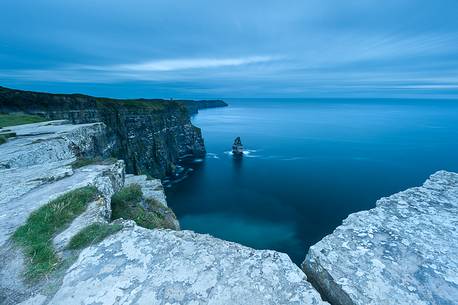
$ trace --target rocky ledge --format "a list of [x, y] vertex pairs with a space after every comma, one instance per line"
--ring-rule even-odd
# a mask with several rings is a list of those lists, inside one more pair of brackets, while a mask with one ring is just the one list
[[287, 255], [273, 251], [260, 251], [204, 235], [186, 231], [150, 230], [135, 226], [129, 227], [106, 239], [96, 247], [91, 247], [83, 251], [73, 266], [68, 270], [61, 287], [48, 304], [196, 304], [234, 305], [239, 304], [252, 305], [282, 304], [301, 305], [323, 304], [319, 295], [306, 280], [305, 274], [293, 264]]
[[[111, 222], [113, 195], [132, 185], [140, 187], [143, 200], [156, 202], [158, 217], [168, 217], [158, 212], [168, 209], [161, 181], [143, 176], [125, 175], [124, 161], [98, 161], [92, 164], [77, 162], [81, 156], [90, 157], [98, 154], [102, 143], [107, 139], [107, 127], [102, 123], [71, 125], [63, 121], [56, 121], [9, 127], [16, 135], [0, 146], [0, 303], [29, 305], [56, 304], [76, 305], [81, 304], [205, 304], [229, 305], [236, 304], [307, 304], [314, 305], [327, 304], [307, 280], [306, 276], [286, 255], [273, 251], [261, 251], [193, 232], [142, 228], [133, 221], [119, 219]], [[52, 266], [47, 265], [46, 275], [30, 279], [27, 272], [36, 260], [27, 248], [23, 248], [13, 236], [41, 210], [54, 202], [52, 213], [73, 208], [64, 201], [55, 202], [61, 197], [85, 187], [97, 189], [97, 196], [89, 201], [83, 211], [52, 234], [49, 240], [44, 240], [51, 252], [46, 254], [55, 260]], [[75, 236], [80, 244], [85, 241], [80, 234], [95, 224], [97, 228], [108, 228], [118, 230], [98, 241], [92, 238], [82, 247], [74, 247]], [[36, 230], [33, 226], [41, 226], [35, 220], [28, 228]], [[172, 227], [179, 229], [179, 224], [171, 219]], [[42, 249], [31, 240], [32, 246]]]
[[413, 305], [450, 305], [458, 303], [458, 174], [441, 171], [431, 176], [422, 187], [416, 187], [379, 200], [374, 209], [352, 214], [330, 235], [311, 247], [302, 267], [309, 278], [334, 305], [390, 305], [394, 304]]

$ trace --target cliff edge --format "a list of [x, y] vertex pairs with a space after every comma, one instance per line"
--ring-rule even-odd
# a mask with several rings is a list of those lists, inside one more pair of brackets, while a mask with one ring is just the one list
[[[109, 133], [104, 123], [72, 125], [62, 120], [7, 127], [14, 135], [0, 147], [0, 303], [8, 305], [79, 304], [207, 304], [230, 305], [274, 304], [325, 305], [302, 271], [284, 254], [267, 250], [256, 250], [209, 236], [188, 231], [178, 231], [179, 225], [167, 204], [160, 180], [134, 175], [125, 175], [124, 162], [110, 159], [87, 164], [78, 159], [79, 155], [91, 156], [99, 152], [99, 144], [105, 142]], [[132, 216], [130, 220], [119, 218], [117, 214]]]
[[312, 282], [333, 305], [391, 305], [395, 304], [410, 305], [447, 305], [458, 304], [458, 174], [440, 171], [431, 176], [421, 187], [415, 187], [379, 200], [373, 209], [352, 214], [332, 233], [310, 248], [302, 267]]

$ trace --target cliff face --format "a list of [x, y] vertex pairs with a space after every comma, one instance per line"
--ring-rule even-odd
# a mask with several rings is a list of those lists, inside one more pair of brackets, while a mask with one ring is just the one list
[[377, 201], [377, 208], [352, 214], [330, 235], [311, 247], [303, 264], [303, 268], [309, 278], [324, 294], [333, 305], [377, 305], [386, 304], [425, 305], [435, 304], [448, 305], [457, 304], [458, 298], [458, 174], [441, 171], [431, 176], [422, 187], [416, 187]]
[[224, 107], [228, 106], [228, 104], [222, 100], [200, 100], [198, 101], [182, 100], [177, 101], [185, 105], [191, 115], [197, 114], [199, 109], [203, 109], [220, 107]]
[[0, 113], [21, 112], [41, 115], [50, 120], [66, 119], [75, 124], [101, 122], [105, 123], [107, 127], [107, 143], [111, 143], [104, 153], [104, 157], [111, 156], [125, 160], [127, 172], [138, 174], [147, 174], [158, 177], [163, 177], [174, 172], [175, 166], [180, 159], [189, 156], [202, 156], [205, 152], [204, 144], [200, 129], [192, 125], [190, 121], [188, 111], [185, 104], [179, 102], [160, 100], [120, 100], [100, 98], [77, 94], [50, 94], [7, 89], [0, 86]]

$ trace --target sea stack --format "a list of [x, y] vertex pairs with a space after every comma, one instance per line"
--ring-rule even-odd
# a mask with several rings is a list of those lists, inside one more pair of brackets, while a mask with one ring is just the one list
[[232, 147], [232, 151], [233, 155], [242, 156], [243, 154], [243, 146], [240, 137], [237, 137], [234, 141], [234, 143]]

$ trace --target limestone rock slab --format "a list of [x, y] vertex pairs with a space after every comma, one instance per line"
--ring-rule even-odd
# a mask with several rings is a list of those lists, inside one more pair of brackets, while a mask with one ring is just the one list
[[332, 233], [310, 248], [303, 265], [304, 270], [313, 283], [317, 284], [334, 305], [391, 305], [395, 304], [412, 305], [447, 305], [458, 304], [458, 174], [441, 171], [431, 176], [422, 187], [415, 187], [379, 200], [375, 209], [352, 214]]
[[254, 305], [275, 304], [279, 305], [292, 304], [324, 304], [319, 295], [306, 280], [304, 273], [285, 254], [266, 250], [256, 250], [209, 236], [186, 231], [150, 230], [135, 226], [124, 229], [96, 246], [85, 249], [64, 277], [62, 286], [48, 304], [162, 304], [173, 304]]

